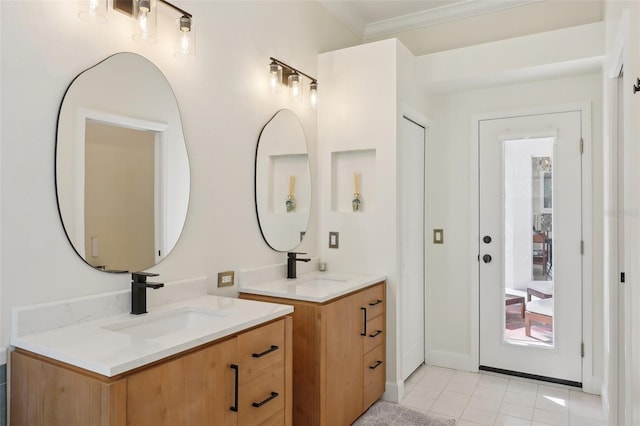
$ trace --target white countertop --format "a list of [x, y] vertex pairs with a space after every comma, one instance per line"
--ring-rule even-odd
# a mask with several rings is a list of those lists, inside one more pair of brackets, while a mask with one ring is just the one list
[[[141, 315], [122, 314], [29, 334], [12, 336], [11, 345], [94, 372], [110, 377], [181, 352], [222, 338], [294, 312], [291, 306], [243, 300], [232, 298], [206, 295], [191, 299], [149, 308], [149, 313]], [[179, 311], [192, 311], [211, 319], [210, 324], [202, 325], [197, 322], [186, 331], [182, 330], [168, 334], [165, 329], [161, 336], [150, 338], [138, 337], [134, 334], [121, 332], [117, 328], [129, 327], [138, 323], [170, 316]]]
[[266, 282], [240, 284], [239, 292], [244, 293], [322, 303], [386, 280], [386, 276], [351, 273], [323, 272], [315, 272], [301, 274], [295, 279], [282, 278]]

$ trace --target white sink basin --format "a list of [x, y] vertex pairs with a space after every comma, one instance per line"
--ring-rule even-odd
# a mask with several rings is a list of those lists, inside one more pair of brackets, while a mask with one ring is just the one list
[[158, 314], [145, 316], [129, 320], [123, 321], [103, 327], [105, 329], [139, 338], [150, 339], [162, 337], [176, 333], [184, 333], [189, 331], [206, 329], [214, 331], [224, 326], [226, 322], [222, 319], [228, 314], [221, 311], [210, 311], [186, 307], [181, 309]]

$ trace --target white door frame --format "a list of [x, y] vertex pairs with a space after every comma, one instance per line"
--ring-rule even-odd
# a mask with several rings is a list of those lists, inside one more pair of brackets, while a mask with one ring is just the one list
[[479, 123], [484, 120], [573, 111], [580, 111], [584, 148], [582, 160], [582, 209], [584, 252], [582, 263], [583, 289], [582, 294], [582, 340], [584, 344], [584, 355], [582, 369], [583, 391], [591, 393], [600, 394], [600, 379], [593, 374], [593, 341], [592, 337], [593, 321], [592, 264], [592, 143], [591, 120], [591, 104], [587, 102], [569, 104], [477, 114], [471, 117], [471, 151], [470, 162], [471, 177], [470, 188], [470, 248], [470, 265], [478, 265], [471, 268], [470, 287], [470, 309], [471, 345], [470, 370], [477, 371], [479, 366], [480, 312], [479, 283], [479, 271], [480, 263], [477, 256], [480, 252], [479, 235], [479, 143]]

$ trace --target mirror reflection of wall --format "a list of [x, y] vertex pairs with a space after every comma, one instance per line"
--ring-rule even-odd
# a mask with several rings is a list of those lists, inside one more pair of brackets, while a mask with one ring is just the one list
[[287, 110], [279, 110], [264, 127], [260, 135], [256, 152], [255, 185], [255, 193], [256, 209], [260, 228], [266, 243], [276, 251], [291, 251], [300, 244], [308, 226], [311, 204], [311, 183], [309, 162], [305, 135], [301, 124], [294, 112]]
[[85, 185], [84, 228], [86, 261], [96, 268], [105, 269], [110, 265], [128, 265], [128, 270], [137, 271], [155, 263], [154, 254], [156, 250], [155, 231], [155, 132], [128, 128], [88, 120], [85, 129]]
[[91, 266], [107, 272], [139, 271], [153, 266], [166, 257], [175, 246], [185, 223], [190, 194], [190, 170], [178, 106], [170, 85], [160, 70], [144, 57], [131, 53], [119, 53], [108, 58], [77, 76], [68, 88], [60, 108], [56, 144], [56, 186], [59, 211], [68, 238], [77, 254]]

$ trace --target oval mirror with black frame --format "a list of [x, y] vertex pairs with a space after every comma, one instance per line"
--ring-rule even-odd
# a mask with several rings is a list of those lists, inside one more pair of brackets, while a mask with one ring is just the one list
[[74, 249], [85, 262], [97, 269], [109, 272], [132, 272], [150, 268], [167, 256], [177, 243], [185, 222], [189, 202], [190, 184], [190, 168], [177, 101], [169, 82], [155, 65], [140, 55], [125, 52], [113, 55], [78, 75], [72, 82], [65, 93], [58, 116], [55, 163], [57, 200], [60, 216], [67, 236]]
[[255, 198], [258, 221], [262, 235], [266, 243], [274, 250], [284, 252], [293, 250], [300, 244], [306, 232], [309, 222], [311, 202], [311, 179], [306, 138], [300, 121], [293, 111], [284, 109], [279, 111], [269, 120], [260, 133], [256, 151], [255, 168]]

